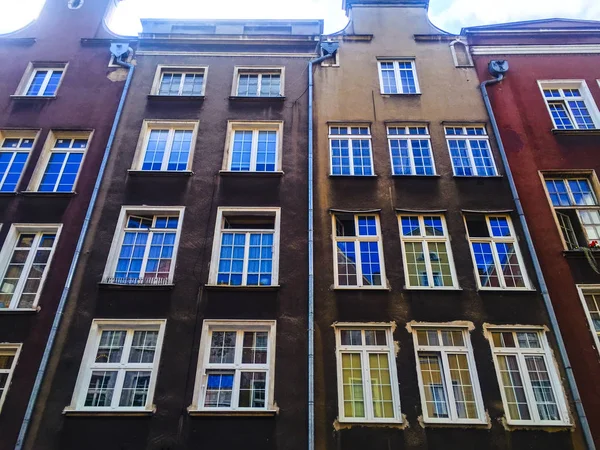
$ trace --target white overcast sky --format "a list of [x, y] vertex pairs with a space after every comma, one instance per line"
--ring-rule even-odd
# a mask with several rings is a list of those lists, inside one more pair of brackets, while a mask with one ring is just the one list
[[[282, 19], [309, 18], [325, 20], [325, 33], [335, 32], [344, 27], [346, 19], [341, 7], [342, 0], [123, 0], [118, 9], [111, 26], [115, 33], [133, 35], [140, 30], [139, 18], [144, 17], [197, 18], [213, 19], [218, 18], [278, 18]], [[503, 22], [554, 17], [600, 20], [600, 0], [430, 0], [430, 18], [435, 25], [449, 32], [458, 33], [461, 27]], [[23, 27], [37, 16], [45, 0], [0, 0], [0, 34]], [[84, 0], [90, 2], [101, 0]]]

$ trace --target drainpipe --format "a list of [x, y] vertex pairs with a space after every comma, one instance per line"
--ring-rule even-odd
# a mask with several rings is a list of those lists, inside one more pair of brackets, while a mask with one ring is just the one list
[[68, 274], [50, 332], [28, 404], [15, 447], [15, 450], [22, 450], [32, 415], [49, 360], [52, 349], [64, 310], [67, 298], [82, 249], [105, 170], [111, 150], [124, 105], [134, 72], [134, 66], [122, 60], [130, 50], [128, 44], [120, 43], [111, 44], [110, 52], [114, 57], [114, 63], [129, 70], [112, 126], [110, 135], [106, 146], [90, 200]]
[[314, 402], [314, 232], [313, 166], [313, 65], [333, 57], [339, 46], [338, 42], [321, 42], [319, 47], [324, 55], [308, 62], [308, 67], [308, 450], [315, 450], [315, 443]]
[[552, 330], [556, 338], [560, 356], [565, 369], [569, 386], [576, 407], [577, 413], [588, 449], [595, 450], [595, 446], [589, 425], [581, 400], [567, 353], [553, 306], [535, 249], [527, 223], [507, 157], [487, 91], [487, 86], [501, 82], [504, 78], [504, 74], [508, 71], [508, 61], [489, 61], [489, 73], [496, 78], [482, 82], [480, 87], [484, 102], [489, 116], [510, 187], [520, 221], [538, 280], [546, 309], [548, 313]]

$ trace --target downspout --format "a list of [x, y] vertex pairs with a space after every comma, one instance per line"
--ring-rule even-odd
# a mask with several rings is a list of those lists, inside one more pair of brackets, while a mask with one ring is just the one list
[[480, 88], [498, 146], [517, 211], [538, 280], [544, 303], [549, 316], [551, 327], [554, 333], [562, 362], [565, 368], [568, 382], [574, 401], [588, 450], [595, 450], [595, 445], [577, 386], [566, 350], [557, 319], [534, 245], [532, 240], [523, 209], [509, 164], [506, 153], [487, 91], [487, 86], [501, 82], [504, 78], [504, 73], [508, 72], [508, 63], [504, 61], [490, 61], [489, 70], [494, 79], [487, 80], [481, 83]]
[[114, 57], [114, 63], [129, 70], [107, 143], [84, 220], [77, 243], [68, 274], [45, 348], [25, 414], [14, 450], [22, 450], [33, 412], [45, 374], [54, 342], [56, 337], [72, 282], [90, 222], [104, 173], [111, 151], [115, 136], [134, 71], [134, 65], [121, 60], [129, 50], [129, 44], [111, 44], [110, 52]]
[[327, 59], [332, 58], [337, 50], [338, 46], [338, 42], [321, 42], [319, 48], [324, 55], [308, 62], [308, 450], [315, 450], [315, 442], [314, 403], [314, 232], [313, 166], [313, 139], [314, 135], [313, 126], [313, 66]]

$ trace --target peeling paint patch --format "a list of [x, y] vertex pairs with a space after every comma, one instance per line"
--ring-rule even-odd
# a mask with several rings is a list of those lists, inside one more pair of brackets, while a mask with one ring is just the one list
[[337, 418], [333, 423], [333, 427], [335, 431], [345, 430], [359, 427], [376, 428], [388, 428], [404, 430], [410, 427], [409, 423], [405, 414], [402, 414], [402, 423], [372, 423], [368, 422], [362, 423], [347, 423], [349, 422], [341, 423]]
[[107, 76], [107, 77], [110, 81], [115, 82], [125, 81], [127, 77], [128, 73], [128, 70], [124, 68], [120, 68], [110, 72]]
[[505, 416], [503, 416], [497, 420], [501, 423], [505, 430], [511, 432], [519, 430], [542, 431], [550, 433], [567, 431], [574, 432], [575, 430], [575, 425], [565, 426], [540, 426], [512, 425], [508, 424], [508, 422]]

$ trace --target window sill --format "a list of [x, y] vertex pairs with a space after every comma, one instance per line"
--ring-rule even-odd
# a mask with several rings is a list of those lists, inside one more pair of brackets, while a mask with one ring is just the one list
[[275, 291], [280, 289], [281, 285], [257, 286], [240, 286], [224, 285], [206, 284], [204, 289], [217, 291], [221, 290], [226, 291], [226, 290], [237, 291]]
[[425, 179], [428, 178], [441, 178], [441, 175], [437, 174], [426, 175], [424, 174], [413, 174], [415, 175], [409, 174], [392, 174], [391, 176], [394, 178], [421, 178]]
[[552, 133], [555, 135], [561, 135], [584, 136], [589, 136], [600, 135], [600, 129], [574, 129], [570, 130], [558, 129], [552, 129]]
[[332, 286], [330, 289], [334, 291], [379, 291], [383, 292], [384, 291], [388, 292], [392, 289], [388, 287], [364, 287], [352, 286], [346, 287]]
[[430, 422], [424, 419], [422, 425], [426, 428], [472, 428], [489, 429], [491, 425], [490, 423], [483, 421], [466, 421], [444, 422], [440, 421]]
[[381, 96], [384, 97], [418, 97], [422, 95], [423, 94], [419, 92], [413, 93], [381, 93], [380, 91]]
[[156, 411], [154, 407], [152, 410], [121, 410], [113, 410], [109, 411], [103, 410], [77, 410], [66, 408], [61, 413], [66, 416], [81, 417], [148, 417], [154, 415], [155, 411]]
[[36, 197], [71, 197], [76, 195], [77, 193], [75, 191], [65, 192], [52, 192], [32, 191], [20, 191], [19, 194], [27, 196]]
[[413, 291], [436, 292], [458, 292], [463, 291], [463, 289], [459, 287], [451, 287], [447, 288], [441, 287], [415, 287], [403, 286], [403, 289], [409, 291]]
[[390, 426], [402, 426], [407, 424], [401, 420], [397, 419], [387, 420], [380, 420], [376, 421], [372, 420], [358, 420], [338, 419], [337, 423], [344, 426], [361, 426], [365, 427]]
[[174, 283], [156, 285], [146, 284], [122, 284], [103, 282], [99, 282], [98, 285], [101, 289], [112, 290], [138, 290], [161, 291], [172, 290], [174, 287]]
[[188, 414], [193, 417], [273, 417], [279, 414], [277, 410], [244, 411], [225, 410], [221, 411], [209, 410], [195, 410], [189, 409]]
[[284, 175], [283, 171], [264, 172], [260, 171], [240, 171], [220, 170], [219, 173], [222, 176], [231, 177], [235, 177], [239, 176], [244, 177], [268, 177], [266, 178], [280, 177]]
[[453, 175], [453, 178], [458, 179], [501, 179], [505, 177], [502, 175], [484, 176], [474, 175], [470, 176], [466, 175]]
[[272, 97], [262, 96], [230, 96], [229, 99], [230, 101], [241, 102], [274, 102], [278, 103], [280, 102], [284, 102], [286, 98], [285, 96], [276, 96]]
[[0, 197], [11, 197], [16, 196], [19, 194], [15, 191], [13, 192], [0, 192]]
[[35, 308], [21, 308], [17, 309], [7, 308], [0, 308], [0, 315], [3, 314], [35, 314], [37, 313], [42, 309], [39, 307]]
[[205, 97], [204, 95], [197, 96], [191, 95], [164, 95], [150, 94], [147, 96], [148, 100], [157, 101], [164, 101], [187, 102], [200, 102], [204, 101]]
[[[587, 258], [586, 253], [584, 250], [564, 250], [562, 254], [566, 257], [564, 258], [575, 259], [583, 259]], [[600, 249], [590, 249], [591, 253], [593, 253], [595, 257], [596, 255], [600, 257]]]
[[10, 98], [16, 101], [27, 101], [34, 100], [32, 101], [43, 100], [53, 100], [57, 98], [56, 96], [37, 96], [17, 95], [11, 95]]
[[378, 175], [358, 175], [338, 174], [329, 174], [330, 179], [331, 178], [351, 178], [355, 179], [358, 178], [369, 179], [373, 179], [378, 178]]
[[140, 177], [187, 177], [191, 176], [195, 173], [191, 171], [154, 171], [144, 170], [128, 169], [127, 173], [131, 176]]
[[521, 288], [517, 289], [513, 288], [512, 289], [494, 288], [477, 288], [477, 292], [488, 292], [501, 293], [499, 292], [506, 293], [513, 293], [511, 292], [520, 293], [532, 293], [537, 292], [537, 290], [532, 288]]
[[573, 428], [573, 424], [565, 423], [531, 423], [527, 424], [519, 423], [521, 424], [509, 423], [505, 418], [506, 422], [505, 425], [511, 430], [542, 430], [546, 428], [551, 428], [555, 431], [564, 430], [570, 430]]

